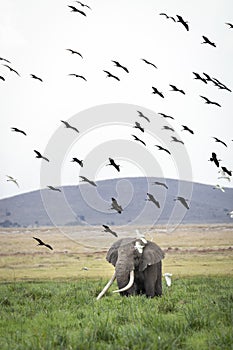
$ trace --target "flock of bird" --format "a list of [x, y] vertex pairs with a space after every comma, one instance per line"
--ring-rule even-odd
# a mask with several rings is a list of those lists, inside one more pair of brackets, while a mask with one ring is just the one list
[[[146, 147], [146, 141], [142, 136], [147, 128], [141, 124], [141, 119], [149, 125], [151, 119], [142, 112], [138, 110], [137, 115], [140, 120], [134, 120], [131, 128], [136, 129], [131, 135], [134, 141], [138, 142]], [[193, 71], [194, 79], [206, 84], [212, 84], [219, 89], [231, 92], [231, 89], [218, 79], [204, 72], [201, 74]], [[226, 165], [220, 167], [220, 160], [214, 151], [209, 159], [219, 170], [220, 175], [217, 179], [224, 179], [231, 180], [232, 172]], [[86, 12], [92, 10], [90, 6], [79, 1], [75, 1], [78, 5], [67, 5], [71, 12], [85, 17], [89, 14]], [[182, 16], [178, 15], [174, 16], [170, 16], [165, 13], [160, 13], [159, 15], [174, 22], [182, 25], [186, 31], [190, 30], [188, 21], [184, 20]], [[5, 58], [0, 57], [3, 66], [19, 77], [21, 77], [20, 73], [11, 66], [11, 61]], [[151, 202], [160, 210], [160, 204], [155, 194], [147, 192], [145, 195], [145, 200]], [[116, 60], [112, 60], [113, 65], [122, 72], [130, 75], [130, 69]], [[124, 210], [114, 197], [112, 197], [110, 210], [114, 210], [120, 214]], [[169, 84], [171, 91], [186, 96], [185, 90], [173, 84]], [[121, 81], [121, 78], [108, 70], [102, 69], [107, 77], [119, 82]], [[114, 159], [110, 157], [107, 166], [112, 166], [119, 174], [121, 165], [116, 163]], [[187, 209], [189, 209], [188, 200], [178, 195], [173, 201], [178, 201]], [[157, 95], [164, 99], [166, 94], [157, 87], [152, 86], [152, 94]], [[203, 35], [201, 44], [206, 44], [216, 48], [217, 45], [206, 36]], [[61, 120], [65, 128], [70, 129], [77, 133], [81, 132], [76, 126], [70, 125], [67, 121]], [[208, 97], [200, 95], [206, 104], [221, 107], [220, 103], [210, 100]], [[84, 176], [80, 176], [80, 182], [85, 182], [95, 187], [98, 184]], [[36, 158], [49, 162], [51, 161], [37, 150], [34, 150]], [[156, 65], [145, 58], [141, 58], [144, 64], [151, 67], [151, 69], [158, 69]], [[72, 55], [76, 55], [83, 59], [83, 55], [79, 51], [69, 48], [66, 49]], [[67, 75], [87, 81], [87, 78], [81, 74], [75, 73], [71, 73]], [[187, 125], [182, 125], [182, 131], [185, 131], [191, 135], [194, 135], [194, 131]], [[74, 156], [71, 162], [77, 163], [80, 167], [85, 168], [83, 161]], [[157, 149], [171, 155], [171, 151], [163, 146], [156, 144]], [[18, 133], [27, 136], [26, 132], [16, 127], [11, 127], [12, 132]], [[175, 136], [171, 135], [170, 141], [184, 145], [184, 142]], [[103, 225], [105, 231], [117, 237], [117, 233], [111, 230], [110, 226]], [[165, 124], [162, 129], [171, 133], [176, 132], [174, 128]], [[40, 238], [32, 237], [38, 242], [40, 246], [43, 245], [52, 250], [53, 248], [39, 239]], [[45, 80], [34, 74], [30, 74], [31, 78], [42, 83]], [[175, 120], [173, 116], [160, 112], [161, 118]], [[217, 137], [213, 137], [214, 140], [225, 147], [227, 147], [227, 143]], [[168, 187], [164, 182], [156, 181], [152, 185], [163, 186], [167, 191]], [[14, 177], [7, 175], [7, 180], [14, 183], [19, 186], [18, 182]], [[61, 192], [61, 189], [48, 184], [47, 188], [53, 191]], [[233, 23], [226, 23], [229, 29], [233, 29]], [[225, 190], [220, 185], [216, 185], [215, 189]], [[0, 80], [5, 81], [5, 77], [0, 75]], [[137, 135], [136, 130], [141, 133]]]

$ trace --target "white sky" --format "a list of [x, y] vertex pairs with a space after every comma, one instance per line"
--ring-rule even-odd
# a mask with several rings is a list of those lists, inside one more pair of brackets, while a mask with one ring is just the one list
[[[149, 0], [82, 0], [93, 9], [85, 9], [87, 17], [71, 12], [67, 5], [73, 5], [83, 10], [75, 1], [52, 0], [48, 1], [16, 0], [0, 1], [0, 56], [11, 61], [11, 66], [19, 72], [21, 77], [10, 71], [0, 63], [0, 75], [5, 76], [6, 82], [0, 81], [0, 138], [1, 142], [0, 199], [40, 188], [40, 174], [41, 160], [35, 158], [33, 150], [37, 148], [42, 154], [54, 133], [61, 125], [60, 119], [67, 120], [76, 114], [94, 106], [111, 103], [124, 103], [138, 105], [156, 112], [161, 112], [173, 115], [176, 121], [164, 120], [164, 126], [169, 122], [183, 139], [192, 165], [192, 181], [213, 184], [217, 183], [217, 168], [208, 161], [213, 150], [222, 160], [222, 165], [233, 170], [232, 152], [233, 148], [233, 102], [232, 93], [217, 88], [211, 83], [205, 84], [193, 79], [193, 71], [201, 74], [205, 72], [221, 81], [233, 90], [233, 29], [229, 29], [225, 22], [233, 22], [233, 0], [194, 0], [159, 0], [155, 1]], [[78, 184], [78, 174], [70, 170], [70, 159], [75, 155], [70, 148], [62, 172], [62, 178], [66, 185]], [[131, 165], [130, 159], [122, 161], [123, 176], [135, 176], [144, 174], [141, 166]], [[159, 15], [162, 11], [174, 17], [178, 13], [191, 25], [188, 33], [180, 23], [175, 23]], [[95, 180], [111, 177], [111, 173], [101, 159], [102, 168], [96, 169]], [[103, 132], [103, 137], [100, 141], [90, 133], [89, 150], [94, 149], [100, 144], [108, 141]], [[170, 162], [160, 164], [165, 177], [176, 177]], [[211, 100], [219, 102], [222, 107], [206, 105], [199, 95], [207, 96]], [[201, 44], [203, 34], [216, 43], [217, 48]], [[185, 90], [186, 96], [170, 91], [169, 83]], [[129, 74], [114, 66], [111, 60], [117, 60], [129, 69]], [[108, 70], [122, 79], [118, 82], [106, 77], [103, 69]], [[19, 189], [12, 183], [6, 182], [6, 174], [16, 178], [20, 185]], [[156, 87], [166, 95], [164, 99], [152, 94], [152, 86]], [[69, 72], [85, 75], [87, 82], [68, 76]], [[16, 127], [27, 132], [27, 137], [11, 131], [11, 127]], [[194, 135], [181, 131], [183, 123], [195, 131]], [[228, 144], [228, 148], [214, 142], [212, 136], [218, 137]], [[145, 58], [154, 63], [158, 69], [148, 66], [142, 62], [140, 58]], [[84, 58], [68, 53], [67, 48], [79, 51]], [[43, 79], [43, 83], [30, 78], [31, 72]], [[223, 185], [232, 187], [232, 183], [220, 182]], [[97, 126], [101, 123], [101, 118], [95, 122]], [[81, 158], [87, 156], [86, 148]], [[162, 157], [159, 152], [157, 161]], [[113, 131], [112, 139], [116, 138]], [[135, 120], [139, 120], [136, 113]]]

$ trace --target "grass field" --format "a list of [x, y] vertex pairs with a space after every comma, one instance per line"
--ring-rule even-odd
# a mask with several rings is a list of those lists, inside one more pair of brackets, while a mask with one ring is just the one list
[[[163, 297], [148, 299], [144, 296], [125, 298], [111, 293], [113, 286], [104, 298], [96, 302], [96, 297], [112, 274], [114, 268], [105, 261], [106, 250], [116, 238], [101, 232], [101, 228], [64, 228], [60, 231], [56, 228], [21, 229], [13, 230], [0, 229], [1, 252], [0, 257], [0, 303], [1, 307], [0, 330], [0, 349], [65, 349], [111, 349], [122, 350], [133, 349], [137, 350], [172, 349], [232, 349], [233, 339], [232, 325], [233, 321], [233, 226], [228, 225], [196, 226], [181, 226], [172, 233], [166, 234], [163, 227], [152, 230], [146, 227], [139, 228], [147, 237], [159, 244], [166, 254], [163, 264], [163, 272], [173, 273], [172, 287], [168, 288], [163, 280]], [[33, 236], [39, 237], [54, 247], [53, 252], [44, 247], [37, 247]], [[135, 235], [135, 228], [131, 227], [127, 228], [116, 228], [120, 238], [127, 235]], [[82, 270], [85, 265], [89, 270]]]

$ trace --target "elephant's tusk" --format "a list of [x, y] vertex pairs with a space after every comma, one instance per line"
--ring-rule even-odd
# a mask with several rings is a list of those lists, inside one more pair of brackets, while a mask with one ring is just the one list
[[113, 276], [111, 278], [104, 288], [103, 289], [99, 294], [96, 299], [99, 300], [107, 291], [113, 283], [116, 277], [116, 273], [114, 272]]
[[130, 273], [130, 279], [127, 285], [124, 287], [118, 290], [113, 291], [113, 293], [122, 292], [127, 290], [132, 287], [132, 286], [134, 282], [134, 271], [133, 269]]

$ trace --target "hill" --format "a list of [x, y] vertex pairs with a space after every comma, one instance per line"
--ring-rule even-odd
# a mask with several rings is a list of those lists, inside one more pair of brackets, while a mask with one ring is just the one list
[[[136, 225], [155, 224], [176, 224], [181, 222], [185, 224], [210, 223], [228, 223], [232, 221], [227, 214], [228, 211], [233, 209], [233, 189], [227, 187], [225, 193], [215, 189], [211, 186], [202, 184], [176, 180], [172, 179], [166, 179], [167, 189], [161, 186], [152, 184], [156, 181], [166, 182], [164, 179], [138, 177], [140, 178], [113, 179], [98, 181], [96, 187], [86, 184], [82, 184], [78, 186], [65, 186], [61, 188], [62, 192], [55, 192], [48, 189], [39, 190], [0, 200], [0, 226], [8, 227], [17, 226], [39, 226], [56, 225], [60, 226], [69, 225], [100, 225], [104, 224], [115, 225], [119, 225], [132, 224]], [[116, 198], [119, 203], [123, 207], [123, 211], [120, 215], [115, 211], [110, 209], [112, 197]], [[188, 199], [190, 209], [188, 210], [179, 202], [173, 200], [178, 196], [183, 196]], [[153, 194], [160, 204], [160, 210], [151, 202], [146, 201], [147, 197], [147, 192]]]

